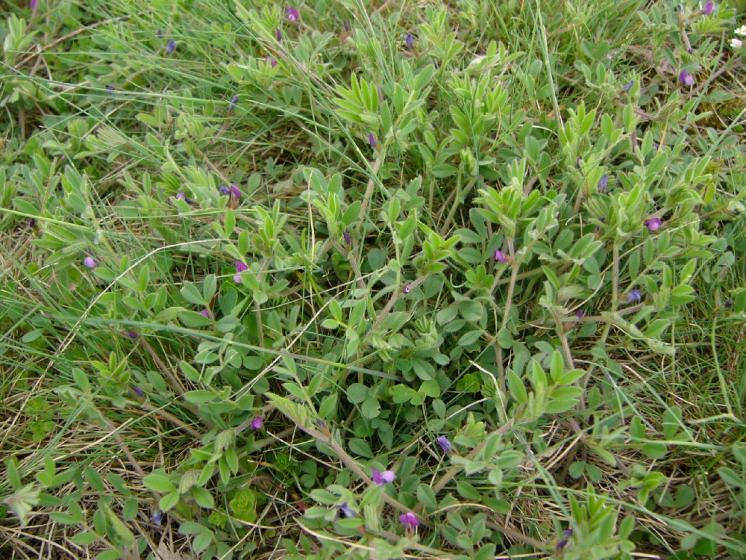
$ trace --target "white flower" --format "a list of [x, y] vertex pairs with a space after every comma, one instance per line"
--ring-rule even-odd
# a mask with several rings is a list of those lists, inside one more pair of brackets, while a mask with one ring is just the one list
[[734, 32], [736, 34], [742, 36], [746, 36], [746, 25], [742, 25], [739, 29], [738, 27]]
[[731, 48], [735, 49], [739, 49], [742, 47], [743, 43], [744, 42], [739, 39], [735, 38], [731, 38], [730, 44]]

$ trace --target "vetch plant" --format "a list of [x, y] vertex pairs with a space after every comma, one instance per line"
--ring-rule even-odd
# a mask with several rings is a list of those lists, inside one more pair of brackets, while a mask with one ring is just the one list
[[294, 558], [451, 558], [554, 557], [568, 559], [738, 557], [743, 547], [745, 469], [743, 390], [744, 259], [743, 40], [734, 2], [585, 2], [582, 7], [552, 2], [348, 3], [281, 4], [207, 1], [173, 7], [120, 2], [49, 11], [50, 2], [20, 6], [0, 23], [5, 74], [0, 83], [3, 164], [0, 168], [0, 240], [2, 245], [0, 366], [6, 418], [0, 430], [6, 475], [0, 483], [0, 523], [8, 535], [1, 556], [69, 554], [105, 560], [140, 557], [241, 558], [282, 554]]

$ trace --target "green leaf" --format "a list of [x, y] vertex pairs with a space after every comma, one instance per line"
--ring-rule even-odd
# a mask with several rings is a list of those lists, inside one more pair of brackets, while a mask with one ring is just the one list
[[173, 492], [176, 488], [167, 475], [160, 473], [153, 473], [144, 477], [143, 482], [146, 488], [159, 493], [166, 493]]
[[718, 473], [720, 477], [725, 483], [734, 488], [740, 488], [746, 490], [746, 479], [738, 475], [733, 469], [726, 467], [722, 467], [718, 469]]
[[528, 400], [528, 395], [523, 383], [517, 374], [510, 369], [507, 374], [507, 380], [510, 393], [513, 398], [520, 404], [525, 404]]
[[432, 398], [440, 397], [441, 393], [440, 386], [436, 380], [429, 380], [423, 382], [420, 386], [418, 392]]
[[419, 503], [428, 508], [433, 508], [437, 507], [437, 500], [434, 492], [430, 486], [420, 483], [417, 488], [417, 498]]
[[203, 488], [197, 487], [193, 487], [191, 490], [191, 495], [199, 506], [208, 509], [213, 509], [215, 504], [213, 497], [210, 492]]
[[498, 332], [497, 337], [497, 341], [500, 346], [504, 349], [510, 349], [513, 345], [514, 341], [511, 333], [507, 327], [502, 327]]
[[417, 392], [409, 386], [401, 384], [397, 384], [390, 388], [389, 392], [390, 391], [393, 402], [397, 404], [401, 404], [409, 401]]
[[361, 408], [362, 417], [370, 419], [378, 417], [380, 415], [381, 409], [379, 401], [373, 397], [367, 397], [363, 402]]
[[477, 491], [475, 487], [468, 482], [464, 481], [457, 482], [456, 491], [463, 497], [467, 499], [472, 500], [478, 503], [482, 501], [482, 496], [479, 491]]
[[348, 446], [351, 452], [355, 455], [367, 458], [373, 458], [373, 453], [370, 446], [367, 441], [359, 438], [354, 438], [349, 441]]
[[71, 538], [71, 541], [76, 544], [82, 546], [87, 546], [93, 544], [98, 538], [95, 532], [91, 531], [84, 531], [86, 532], [79, 533], [75, 535]]
[[560, 382], [558, 381], [562, 378], [564, 371], [564, 361], [561, 354], [558, 350], [555, 350], [552, 355], [551, 359], [550, 368], [550, 375], [556, 384]]
[[200, 292], [195, 284], [191, 283], [186, 283], [182, 288], [180, 292], [182, 296], [190, 303], [202, 307], [207, 307], [207, 302], [203, 296]]
[[162, 511], [166, 512], [170, 510], [177, 505], [178, 501], [179, 503], [180, 495], [175, 491], [169, 493], [162, 497], [159, 501], [159, 507]]
[[346, 392], [349, 401], [354, 404], [358, 404], [362, 402], [367, 398], [368, 394], [368, 387], [360, 383], [354, 383], [349, 386]]
[[326, 396], [322, 401], [318, 409], [319, 417], [328, 420], [332, 418], [336, 411], [338, 400], [338, 393], [334, 392]]

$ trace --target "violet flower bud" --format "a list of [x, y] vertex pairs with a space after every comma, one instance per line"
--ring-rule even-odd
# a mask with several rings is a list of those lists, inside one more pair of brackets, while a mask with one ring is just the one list
[[394, 481], [396, 477], [395, 473], [391, 470], [380, 471], [374, 468], [372, 470], [371, 478], [374, 483], [379, 486], [385, 485]]

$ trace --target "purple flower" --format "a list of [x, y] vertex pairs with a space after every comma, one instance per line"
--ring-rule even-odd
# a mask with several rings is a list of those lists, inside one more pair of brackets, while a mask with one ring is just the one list
[[171, 39], [167, 42], [166, 51], [166, 55], [170, 55], [175, 51], [176, 47], [176, 42], [172, 39]]
[[92, 257], [88, 256], [84, 258], [83, 263], [85, 267], [91, 269], [95, 269], [98, 265], [97, 261]]
[[277, 41], [281, 43], [282, 41], [282, 33], [281, 29], [277, 28], [275, 32], [275, 36]]
[[582, 320], [585, 316], [585, 312], [581, 309], [578, 309], [575, 313], [575, 315], [578, 320]]
[[199, 312], [202, 316], [209, 319], [212, 318], [212, 314], [210, 310], [206, 308]]
[[143, 397], [144, 395], [144, 391], [138, 386], [133, 386], [132, 389], [135, 394], [139, 397]]
[[412, 50], [414, 46], [415, 40], [414, 36], [410, 33], [407, 33], [406, 37], [405, 38], [405, 44], [407, 48], [407, 49]]
[[625, 92], [629, 92], [632, 88], [634, 84], [634, 80], [630, 80], [630, 81], [624, 84], [623, 89]]
[[407, 512], [400, 515], [399, 519], [402, 524], [409, 529], [415, 530], [419, 526], [420, 522], [418, 518], [415, 513], [411, 512]]
[[229, 103], [229, 105], [228, 109], [230, 110], [234, 110], [239, 100], [239, 96], [238, 95], [234, 95], [230, 98]]
[[352, 239], [351, 234], [347, 231], [346, 230], [343, 232], [343, 236], [344, 242], [348, 245], [350, 245], [352, 243]]
[[187, 199], [186, 194], [183, 192], [178, 192], [175, 196], [176, 199], [186, 201]]
[[235, 274], [233, 278], [234, 282], [241, 283], [241, 273], [248, 270], [248, 266], [244, 262], [240, 261], [235, 261]]
[[569, 541], [573, 534], [573, 530], [569, 528], [563, 531], [563, 538], [557, 542], [556, 549], [558, 551], [560, 551], [566, 547]]
[[221, 185], [220, 187], [219, 185], [219, 190], [220, 194], [225, 195], [227, 195], [226, 196], [230, 194], [230, 189], [225, 185]]
[[714, 0], [707, 0], [704, 5], [702, 10], [702, 14], [706, 16], [707, 16], [711, 15], [714, 11], [715, 5], [713, 1]]
[[452, 444], [446, 435], [442, 435], [438, 437], [437, 436], [436, 441], [438, 445], [445, 454], [449, 453], [452, 449]]
[[375, 150], [377, 145], [377, 143], [375, 135], [371, 132], [368, 136], [368, 141], [371, 148], [371, 149]]
[[396, 477], [395, 473], [391, 470], [380, 471], [374, 468], [372, 468], [371, 478], [374, 483], [379, 486], [385, 485], [394, 481]]
[[268, 56], [265, 59], [266, 62], [273, 68], [275, 68], [277, 65], [277, 61], [275, 58]]
[[30, 0], [29, 4], [29, 8], [33, 11], [35, 11], [38, 5], [38, 0]]
[[691, 87], [695, 84], [695, 80], [688, 71], [682, 70], [679, 75], [678, 79], [682, 85]]
[[115, 92], [115, 88], [111, 85], [107, 85], [106, 88], [106, 90], [109, 95], [113, 95]]
[[411, 289], [411, 286], [409, 285], [405, 285], [403, 289], [403, 293], [407, 294], [410, 293]]
[[348, 502], [343, 502], [339, 507], [340, 514], [346, 518], [350, 518], [355, 517], [356, 514], [354, 510], [351, 509], [347, 503]]
[[598, 182], [597, 187], [598, 192], [604, 193], [607, 191], [608, 187], [609, 176], [607, 174], [603, 174], [605, 175], [602, 175]]
[[294, 7], [288, 7], [286, 10], [286, 16], [289, 22], [296, 22], [300, 19], [300, 14], [298, 9]]
[[499, 262], [504, 264], [507, 263], [507, 256], [499, 249], [495, 251], [494, 256], [495, 261]]
[[151, 520], [155, 525], [159, 526], [162, 524], [163, 514], [161, 511], [157, 510], [151, 515]]
[[133, 339], [133, 340], [138, 338], [138, 333], [134, 331], [126, 331], [125, 334], [128, 338]]
[[639, 289], [632, 289], [627, 295], [627, 302], [630, 303], [640, 302], [642, 298], [642, 295]]
[[255, 417], [251, 420], [250, 425], [251, 430], [256, 431], [260, 430], [262, 429], [264, 424], [264, 420], [263, 416], [260, 415]]
[[644, 224], [650, 232], [654, 232], [660, 229], [663, 220], [657, 217], [653, 217], [645, 220]]

